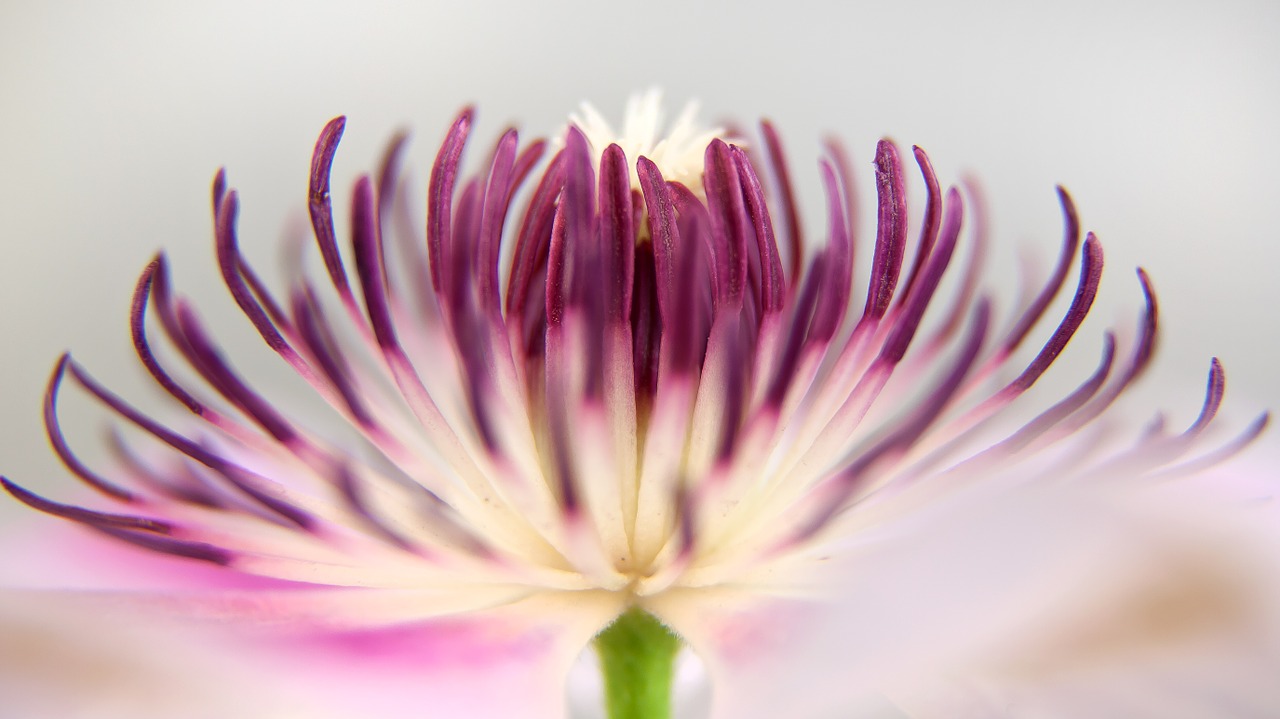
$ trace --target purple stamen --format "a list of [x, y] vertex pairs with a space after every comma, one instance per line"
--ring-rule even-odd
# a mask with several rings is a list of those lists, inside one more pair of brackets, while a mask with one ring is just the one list
[[264, 399], [245, 384], [228, 365], [202, 328], [193, 310], [187, 305], [180, 303], [177, 309], [179, 326], [187, 343], [191, 350], [193, 363], [204, 378], [223, 396], [249, 415], [260, 426], [282, 444], [289, 445], [298, 440], [297, 433], [290, 423]]
[[[106, 406], [127, 420], [180, 452], [215, 471], [239, 490], [275, 514], [302, 529], [311, 529], [315, 523], [313, 519], [307, 512], [284, 501], [266, 494], [252, 484], [249, 478], [253, 476], [251, 472], [164, 427], [130, 405], [101, 385], [68, 357], [63, 363], [77, 382]], [[55, 376], [62, 374], [60, 369]]]
[[711, 253], [716, 270], [717, 284], [715, 299], [718, 312], [736, 312], [741, 310], [747, 275], [746, 221], [739, 176], [728, 145], [717, 139], [708, 144], [705, 154], [704, 186], [707, 196], [707, 206], [710, 225]]
[[917, 146], [913, 146], [913, 153], [926, 184], [926, 206], [917, 249], [911, 269], [899, 295], [899, 305], [905, 304], [910, 297], [918, 277], [930, 255], [936, 242], [942, 213], [942, 195], [937, 177], [925, 152]]
[[1223, 463], [1234, 457], [1250, 446], [1268, 427], [1271, 417], [1270, 412], [1263, 412], [1238, 435], [1217, 449], [1179, 465], [1170, 468], [1156, 475], [1160, 477], [1187, 475], [1208, 469]]
[[447, 318], [452, 320], [453, 314], [474, 301], [474, 270], [477, 264], [471, 260], [478, 244], [484, 191], [483, 178], [475, 177], [465, 183], [454, 210], [449, 246], [446, 255], [449, 259], [446, 277], [445, 309]]
[[1202, 432], [1212, 421], [1216, 415], [1225, 393], [1225, 372], [1221, 363], [1215, 356], [1211, 361], [1211, 366], [1206, 386], [1206, 395], [1200, 412], [1193, 424], [1183, 433], [1183, 437], [1190, 438]]
[[784, 340], [777, 363], [773, 379], [765, 396], [765, 405], [773, 409], [780, 407], [792, 380], [808, 335], [808, 330], [821, 292], [825, 290], [824, 281], [830, 276], [826, 268], [829, 254], [823, 249], [813, 260], [804, 280], [789, 320], [790, 330]]
[[240, 269], [244, 261], [239, 251], [235, 227], [239, 204], [236, 191], [230, 190], [220, 208], [216, 229], [218, 262], [224, 281], [237, 304], [271, 348], [291, 363], [301, 363], [301, 359], [285, 339], [278, 328], [249, 290]]
[[548, 314], [549, 322], [548, 343], [562, 332], [563, 315], [552, 319], [553, 309], [550, 303], [553, 299], [557, 304], [557, 313], [566, 312], [565, 302], [583, 319], [588, 336], [581, 343], [579, 360], [583, 365], [584, 391], [586, 399], [599, 399], [603, 360], [603, 349], [600, 341], [606, 309], [600, 305], [606, 300], [603, 291], [610, 278], [602, 277], [602, 251], [597, 236], [595, 198], [598, 191], [593, 164], [587, 140], [578, 128], [571, 126], [566, 135], [566, 183], [560, 199], [564, 226], [561, 248], [563, 256], [557, 263], [560, 270], [555, 279], [548, 273]]
[[682, 243], [680, 230], [675, 215], [675, 206], [670, 184], [666, 183], [656, 165], [643, 156], [636, 162], [648, 215], [653, 248], [656, 292], [662, 339], [662, 354], [672, 360], [672, 370], [687, 372], [694, 361], [690, 356], [692, 340], [688, 335], [692, 324], [692, 307], [680, 305], [681, 282], [689, 278], [681, 278], [679, 265], [693, 263], [676, 261], [680, 255], [689, 255], [697, 250], [692, 242]]
[[515, 193], [526, 181], [545, 153], [548, 143], [544, 140], [538, 139], [529, 144], [521, 151], [516, 159], [513, 178], [506, 202], [508, 208]]
[[1042, 316], [1063, 286], [1080, 242], [1080, 227], [1077, 212], [1073, 202], [1065, 189], [1059, 186], [1057, 189], [1064, 217], [1064, 233], [1061, 251], [1053, 272], [1043, 288], [1010, 331], [1002, 345], [1002, 351], [1007, 354], [1015, 350]]
[[131, 492], [106, 479], [90, 469], [75, 456], [66, 440], [61, 428], [57, 414], [57, 400], [61, 384], [70, 361], [70, 354], [64, 354], [59, 360], [47, 384], [43, 404], [43, 418], [47, 436], [55, 452], [64, 465], [78, 478], [95, 489], [117, 500], [131, 503], [140, 499]]
[[[903, 296], [907, 299], [892, 331], [884, 342], [878, 361], [894, 365], [902, 359], [918, 328], [923, 315], [939, 285], [943, 275], [949, 264], [958, 240], [963, 219], [963, 204], [958, 191], [953, 188], [948, 193], [946, 203], [946, 217], [941, 229], [941, 238], [936, 247], [930, 248], [928, 259], [918, 277], [919, 285], [914, 292], [904, 292]], [[918, 280], [914, 273], [911, 282]]]
[[642, 417], [649, 406], [648, 401], [656, 394], [658, 380], [661, 334], [661, 318], [658, 309], [659, 301], [653, 243], [636, 245], [630, 319], [633, 336], [633, 349], [634, 391], [637, 398], [644, 398], [645, 404], [639, 409]]
[[165, 261], [162, 254], [158, 254], [144, 270], [136, 285], [131, 306], [130, 322], [131, 336], [136, 352], [144, 366], [155, 380], [169, 393], [196, 415], [202, 415], [205, 411], [203, 404], [179, 385], [160, 365], [149, 345], [145, 329], [147, 308], [155, 276]]
[[473, 112], [469, 107], [458, 116], [438, 154], [431, 175], [428, 194], [428, 223], [427, 227], [428, 251], [432, 281], [437, 293], [445, 297], [450, 296], [444, 273], [451, 265], [448, 251], [449, 239], [452, 234], [451, 212], [459, 164], [473, 118]]
[[1139, 268], [1137, 272], [1144, 298], [1145, 307], [1137, 340], [1132, 357], [1128, 361], [1118, 380], [1113, 383], [1095, 399], [1068, 421], [1065, 428], [1066, 433], [1073, 432], [1086, 425], [1112, 405], [1121, 395], [1125, 389], [1143, 373], [1153, 356], [1158, 332], [1158, 303], [1149, 279], [1145, 271]]
[[230, 566], [235, 559], [235, 555], [228, 550], [206, 543], [176, 539], [167, 536], [106, 526], [94, 526], [96, 530], [114, 538], [154, 552], [207, 562], [221, 566]]
[[509, 130], [502, 137], [495, 150], [481, 205], [481, 218], [474, 270], [480, 307], [491, 316], [495, 324], [501, 324], [501, 303], [499, 283], [499, 262], [501, 237], [505, 220], [508, 213], [508, 202], [514, 186], [514, 176], [518, 136], [515, 130]]
[[1079, 285], [1066, 314], [1054, 333], [1034, 359], [1020, 375], [1002, 390], [999, 394], [1019, 394], [1032, 386], [1054, 361], [1071, 339], [1088, 313], [1096, 296], [1103, 268], [1102, 246], [1093, 234], [1089, 233], [1083, 249]]
[[857, 453], [853, 461], [820, 486], [820, 490], [826, 489], [830, 494], [824, 497], [817, 515], [807, 522], [787, 544], [805, 540], [814, 536], [847, 506], [848, 501], [870, 482], [876, 465], [906, 451], [940, 416], [960, 387], [976, 360], [987, 333], [990, 311], [990, 302], [982, 298], [974, 309], [969, 331], [963, 346], [943, 380], [931, 391], [927, 393], [925, 402], [912, 411], [907, 420], [870, 448]]
[[[409, 286], [403, 290], [411, 300], [410, 305], [416, 305], [424, 321], [430, 322], [439, 316], [435, 293], [432, 289], [431, 275], [425, 246], [411, 209], [411, 192], [410, 183], [399, 179], [397, 174], [395, 180], [387, 179], [387, 183], [395, 183], [384, 187], [380, 184], [378, 191], [380, 226], [392, 228], [389, 234], [395, 242], [396, 257], [391, 266], [404, 266], [403, 274]], [[385, 159], [383, 171], [379, 173], [380, 183], [392, 164], [398, 168], [398, 160]], [[384, 254], [383, 275], [391, 282], [392, 274]], [[389, 286], [388, 293], [394, 295], [396, 290]], [[399, 149], [394, 144], [386, 152]]]
[[747, 210], [751, 218], [757, 241], [757, 249], [761, 271], [759, 287], [759, 304], [763, 316], [775, 315], [783, 309], [786, 292], [786, 285], [773, 228], [760, 182], [744, 151], [736, 147], [732, 147], [733, 155], [741, 182]]
[[556, 213], [556, 199], [563, 185], [564, 152], [560, 152], [553, 159], [544, 173], [524, 214], [524, 218], [517, 237], [505, 305], [508, 318], [534, 306], [544, 308], [541, 303], [530, 301], [530, 288], [539, 272], [545, 272], [552, 224]]
[[626, 156], [617, 144], [607, 147], [601, 158], [599, 189], [599, 209], [601, 245], [603, 252], [602, 274], [606, 279], [605, 316], [609, 324], [618, 327], [628, 325], [633, 304], [632, 297], [635, 280], [636, 236], [633, 221], [632, 195]]
[[768, 159], [778, 186], [778, 202], [781, 208], [789, 251], [789, 283], [793, 286], [797, 283], [803, 264], [803, 239], [801, 224], [789, 171], [779, 136], [769, 121], [762, 121], [760, 126]]
[[848, 309], [852, 268], [852, 255], [849, 232], [833, 168], [825, 160], [820, 165], [827, 198], [829, 218], [829, 240], [824, 253], [826, 257], [825, 269], [828, 275], [823, 281], [822, 293], [817, 300], [807, 340], [809, 344], [824, 344], [833, 337], [841, 325]]
[[976, 183], [969, 182], [963, 184], [965, 192], [969, 197], [971, 237], [969, 254], [958, 290], [949, 305], [951, 309], [937, 329], [925, 344], [926, 350], [921, 353], [922, 358], [929, 358], [951, 338], [956, 334], [965, 316], [965, 309], [972, 306], [984, 265], [989, 237], [985, 200]]
[[[385, 224], [390, 214], [392, 205], [395, 200], [396, 189], [400, 175], [400, 168], [409, 137], [406, 131], [398, 131], [392, 137], [383, 153], [376, 175], [377, 179], [376, 188], [377, 203], [380, 221]], [[326, 171], [325, 175], [326, 179], [330, 173]]]
[[353, 513], [360, 517], [375, 534], [392, 545], [403, 550], [413, 552], [420, 551], [413, 544], [389, 527], [373, 513], [363, 496], [361, 482], [351, 471], [349, 467], [342, 466], [337, 469], [338, 480], [337, 484], [346, 503]]
[[1109, 332], [1104, 337], [1103, 356], [1094, 373], [1074, 391], [1026, 424], [1015, 433], [973, 459], [978, 459], [985, 456], [996, 457], [1007, 456], [1021, 451], [1034, 441], [1077, 411], [1081, 407], [1095, 396], [1106, 380], [1113, 365], [1115, 354], [1115, 339], [1113, 334]]
[[336, 150], [345, 129], [346, 117], [340, 116], [330, 121], [323, 129], [316, 143], [312, 158], [308, 198], [309, 211], [316, 240], [327, 270], [333, 284], [344, 301], [350, 301], [351, 292], [339, 252], [333, 223], [330, 193], [330, 177]]
[[214, 221], [216, 222], [221, 204], [225, 196], [226, 190], [226, 173], [225, 168], [219, 168], [215, 175], [212, 185], [212, 209]]
[[338, 392], [354, 420], [367, 430], [372, 429], [376, 424], [350, 379], [351, 373], [341, 349], [324, 319], [323, 312], [310, 286], [306, 285], [295, 292], [293, 311], [300, 339], [329, 382]]
[[727, 363], [727, 371], [724, 383], [726, 389], [724, 404], [721, 414], [721, 433], [716, 454], [717, 460], [722, 463], [729, 461], [737, 447], [737, 438], [742, 426], [741, 418], [746, 406], [747, 395], [749, 388], [747, 383], [751, 354], [753, 349], [745, 328], [738, 322], [729, 322], [724, 338], [727, 347], [726, 354], [735, 360]]
[[113, 458], [119, 463], [130, 478], [161, 495], [188, 504], [213, 509], [221, 509], [227, 506], [217, 491], [196, 472], [187, 470], [185, 463], [176, 470], [158, 471], [145, 464], [132, 447], [128, 445], [118, 427], [113, 426], [109, 433], [110, 448]]
[[399, 348], [386, 292], [386, 284], [380, 275], [379, 250], [381, 240], [377, 223], [376, 204], [371, 181], [365, 174], [358, 180], [353, 194], [352, 217], [352, 245], [358, 277], [363, 293], [368, 319], [378, 344], [385, 350]]
[[107, 527], [136, 530], [161, 534], [170, 534], [174, 528], [168, 522], [139, 516], [105, 513], [59, 503], [44, 498], [12, 482], [4, 477], [0, 477], [0, 484], [12, 496], [26, 505], [44, 513], [64, 518], [96, 528], [103, 528]]
[[907, 226], [905, 183], [898, 151], [894, 144], [883, 139], [878, 145], [875, 161], [877, 183], [878, 207], [877, 235], [870, 280], [864, 312], [864, 319], [878, 320], [885, 314], [893, 295], [902, 265]]
[[856, 189], [857, 185], [849, 153], [842, 142], [836, 138], [827, 138], [824, 146], [836, 170], [845, 199], [845, 211], [850, 229], [850, 240], [851, 248], [856, 252], [859, 242], [857, 231], [860, 215]]

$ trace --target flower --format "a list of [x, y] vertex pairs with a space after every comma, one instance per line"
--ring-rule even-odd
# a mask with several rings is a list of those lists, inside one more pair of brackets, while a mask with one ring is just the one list
[[[877, 208], [865, 299], [855, 298], [858, 213], [850, 160], [834, 143], [819, 166], [828, 209], [826, 244], [810, 256], [779, 135], [765, 122], [759, 146], [726, 143], [722, 130], [699, 131], [689, 110], [662, 141], [658, 97], [635, 100], [619, 139], [589, 106], [556, 150], [507, 130], [471, 177], [461, 167], [474, 115], [465, 109], [449, 129], [430, 174], [423, 248], [397, 171], [403, 140], [394, 142], [376, 175], [359, 177], [351, 197], [351, 248], [339, 250], [329, 173], [346, 119], [330, 121], [315, 144], [308, 207], [324, 270], [319, 282], [295, 259], [286, 291], [274, 293], [240, 253], [236, 220], [241, 200], [219, 171], [212, 191], [218, 266], [231, 295], [266, 344], [343, 420], [339, 428], [241, 375], [188, 301], [175, 293], [163, 253], [144, 269], [133, 296], [131, 334], [144, 368], [190, 417], [165, 423], [127, 403], [65, 355], [49, 380], [45, 419], [52, 445], [71, 472], [111, 503], [109, 511], [58, 502], [2, 480], [19, 502], [148, 551], [156, 587], [82, 599], [129, 628], [161, 616], [221, 633], [202, 660], [219, 668], [248, 653], [275, 678], [272, 710], [308, 696], [307, 716], [563, 716], [565, 672], [589, 642], [598, 647], [610, 717], [663, 715], [676, 650], [686, 643], [708, 666], [715, 717], [810, 716], [879, 696], [915, 709], [1006, 706], [1023, 686], [1049, 687], [1022, 706], [1065, 691], [1090, 716], [1116, 713], [1111, 690], [1064, 690], [1094, 667], [1160, 666], [1143, 677], [1183, 676], [1171, 650], [1196, 646], [1206, 702], [1226, 692], [1249, 711], [1277, 698], [1258, 668], [1275, 667], [1276, 642], [1223, 640], [1244, 629], [1272, 631], [1255, 563], [1263, 541], [1187, 488], [1263, 431], [1265, 414], [1232, 439], [1196, 452], [1224, 397], [1224, 369], [1214, 359], [1200, 416], [1182, 432], [1151, 424], [1127, 441], [1108, 411], [1151, 362], [1157, 333], [1156, 299], [1146, 274], [1138, 272], [1146, 308], [1128, 342], [1106, 333], [1097, 369], [1065, 396], [1029, 413], [1024, 398], [1076, 335], [1098, 291], [1104, 258], [1098, 238], [1082, 235], [1072, 199], [1059, 189], [1065, 228], [1059, 257], [1043, 287], [1002, 321], [980, 287], [986, 233], [976, 192], [943, 191], [924, 151], [912, 149], [927, 195], [917, 233], [910, 233], [905, 172], [898, 147], [881, 140], [874, 156]], [[88, 466], [72, 452], [57, 419], [58, 394], [68, 378], [123, 420], [114, 475]], [[1076, 287], [1060, 320], [1040, 329], [1077, 264]], [[188, 373], [176, 372], [155, 347], [151, 314]], [[56, 629], [65, 594], [35, 594], [55, 616], [38, 624]], [[1172, 615], [1165, 625], [1134, 629], [1131, 619], [1157, 610]], [[240, 666], [227, 682], [252, 682]], [[772, 169], [771, 193], [756, 168]]]

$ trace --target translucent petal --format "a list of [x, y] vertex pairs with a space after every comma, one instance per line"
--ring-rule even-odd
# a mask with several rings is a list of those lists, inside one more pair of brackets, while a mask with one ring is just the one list
[[[914, 716], [989, 716], [1014, 702], [1027, 708], [1012, 716], [1204, 716], [1226, 696], [1245, 710], [1276, 704], [1276, 691], [1268, 681], [1280, 657], [1277, 557], [1245, 549], [1276, 547], [1276, 531], [1264, 512], [1224, 522], [1223, 513], [1240, 509], [1204, 492], [1153, 502], [1149, 491], [1112, 485], [1106, 488], [1054, 487], [1050, 477], [1031, 486], [952, 493], [910, 513], [885, 504], [857, 543], [829, 544], [799, 560], [763, 566], [736, 588], [676, 591], [654, 598], [647, 606], [685, 638], [706, 662], [713, 682], [713, 717], [827, 717], [892, 699]], [[1202, 714], [1154, 711], [1195, 702]], [[1175, 684], [1182, 702], [1167, 702], [1158, 687]], [[1146, 695], [1159, 702], [1142, 712], [1134, 702]], [[770, 582], [768, 594], [752, 584]]]

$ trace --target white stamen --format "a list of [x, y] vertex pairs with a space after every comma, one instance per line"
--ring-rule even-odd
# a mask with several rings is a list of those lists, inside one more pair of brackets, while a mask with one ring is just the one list
[[643, 156], [654, 162], [667, 180], [680, 182], [699, 195], [703, 194], [702, 181], [703, 157], [708, 144], [716, 138], [730, 140], [726, 130], [719, 126], [706, 127], [697, 119], [699, 104], [691, 99], [663, 135], [662, 91], [654, 88], [642, 93], [633, 94], [627, 101], [621, 132], [617, 132], [593, 105], [585, 101], [581, 105], [579, 113], [571, 113], [568, 119], [586, 135], [597, 168], [604, 150], [611, 144], [620, 145], [628, 161], [632, 188], [640, 189], [635, 163], [638, 157]]

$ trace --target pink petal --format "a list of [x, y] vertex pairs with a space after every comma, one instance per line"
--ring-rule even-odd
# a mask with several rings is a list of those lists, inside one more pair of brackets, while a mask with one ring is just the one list
[[312, 719], [376, 716], [382, 719], [521, 717], [559, 719], [566, 715], [566, 679], [570, 667], [596, 633], [621, 611], [618, 597], [604, 593], [532, 593], [526, 588], [490, 589], [491, 608], [462, 613], [455, 607], [471, 601], [461, 589], [397, 591], [326, 589], [246, 578], [233, 572], [117, 546], [73, 533], [55, 531], [11, 539], [5, 546], [28, 546], [32, 551], [9, 555], [0, 567], [0, 587], [23, 583], [43, 587], [0, 590], [0, 716], [143, 717], [306, 717]]
[[[2, 716], [176, 717], [305, 717], [312, 719], [376, 716], [381, 718], [520, 717], [559, 719], [566, 715], [566, 679], [570, 666], [595, 634], [618, 609], [606, 595], [569, 598], [544, 595], [488, 611], [373, 630], [343, 630], [288, 620], [265, 624], [202, 616], [206, 599], [113, 594], [10, 590], [0, 594], [0, 694], [6, 698]], [[270, 603], [270, 593], [251, 593], [241, 598], [257, 598]]]
[[165, 719], [178, 716], [206, 719], [235, 716], [259, 717], [322, 716], [323, 704], [274, 681], [270, 666], [255, 654], [235, 655], [225, 641], [117, 605], [110, 607], [55, 593], [25, 593], [8, 590], [0, 594], [0, 717], [91, 717], [95, 719]]

